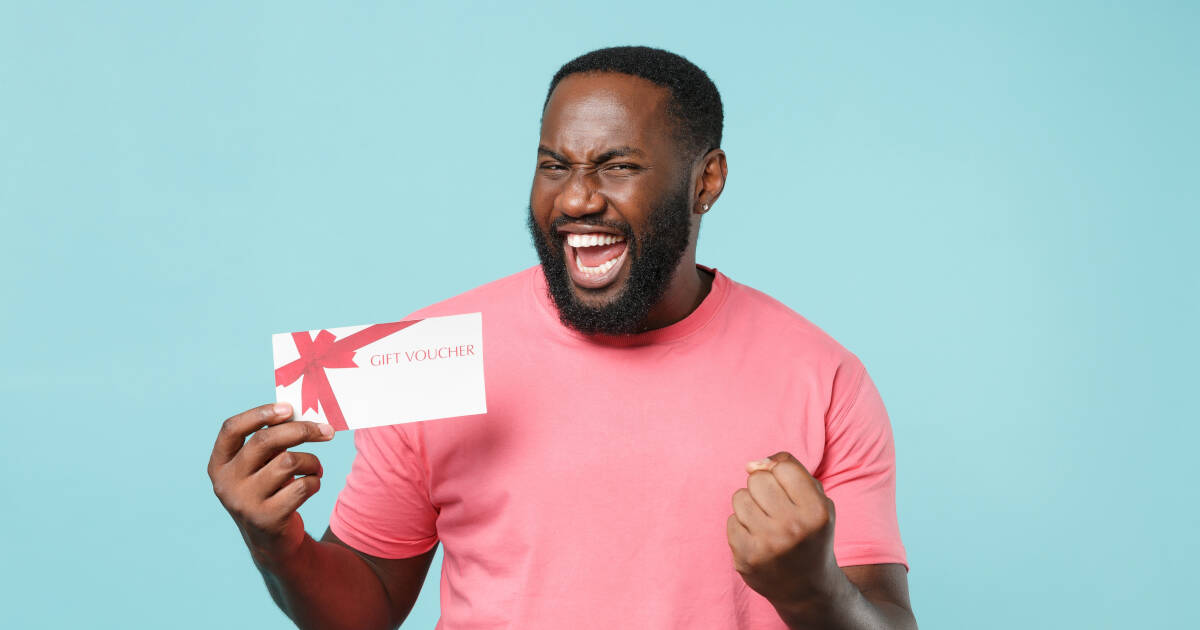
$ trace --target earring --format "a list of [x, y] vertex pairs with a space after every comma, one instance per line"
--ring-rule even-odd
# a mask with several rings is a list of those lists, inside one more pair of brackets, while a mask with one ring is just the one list
[[707, 203], [702, 205], [702, 209], [706, 212], [709, 208], [709, 203], [708, 205]]

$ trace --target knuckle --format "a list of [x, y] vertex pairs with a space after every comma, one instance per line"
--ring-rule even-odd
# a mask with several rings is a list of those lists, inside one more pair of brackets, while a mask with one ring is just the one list
[[830, 513], [828, 506], [823, 502], [816, 502], [807, 510], [803, 522], [810, 523], [809, 529], [818, 529], [829, 521]]
[[761, 546], [755, 543], [751, 543], [747, 548], [742, 559], [742, 563], [744, 568], [744, 572], [755, 572], [762, 564], [762, 560], [763, 554]]
[[249, 439], [251, 443], [260, 448], [268, 445], [271, 437], [268, 430], [265, 429], [254, 432]]
[[266, 530], [270, 528], [272, 524], [272, 519], [267, 515], [260, 512], [253, 512], [255, 513], [244, 514], [243, 518], [248, 524], [257, 529], [262, 530]]
[[278, 456], [278, 465], [285, 471], [293, 471], [297, 466], [297, 458], [292, 452], [285, 451]]
[[309, 475], [298, 479], [289, 486], [292, 492], [299, 496], [305, 496], [315, 492], [318, 488], [314, 483], [315, 479]]
[[789, 519], [785, 522], [784, 529], [785, 533], [790, 540], [799, 540], [806, 537], [808, 533], [808, 529], [804, 523], [797, 519]]
[[246, 515], [246, 507], [243, 501], [236, 497], [230, 496], [225, 496], [221, 497], [222, 503], [231, 514], [239, 518], [244, 518]]

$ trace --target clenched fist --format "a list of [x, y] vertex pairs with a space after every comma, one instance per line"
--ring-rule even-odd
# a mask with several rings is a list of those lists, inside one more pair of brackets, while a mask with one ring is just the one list
[[727, 520], [727, 538], [733, 554], [735, 568], [749, 586], [776, 605], [820, 597], [838, 569], [833, 552], [834, 504], [824, 493], [823, 487], [794, 456], [786, 452], [779, 452], [765, 459], [747, 464], [747, 486], [734, 492], [732, 500], [734, 512]]

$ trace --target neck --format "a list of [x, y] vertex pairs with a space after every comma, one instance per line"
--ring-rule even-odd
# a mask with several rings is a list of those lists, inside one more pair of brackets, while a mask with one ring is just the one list
[[653, 308], [644, 321], [641, 332], [662, 328], [683, 320], [700, 305], [711, 289], [714, 275], [695, 266], [694, 245], [684, 255], [676, 269], [669, 287], [660, 302]]

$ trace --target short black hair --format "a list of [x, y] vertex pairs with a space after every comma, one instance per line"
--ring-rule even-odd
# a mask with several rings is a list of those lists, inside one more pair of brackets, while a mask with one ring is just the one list
[[669, 89], [672, 97], [668, 110], [678, 123], [678, 136], [685, 149], [692, 154], [703, 153], [720, 146], [723, 124], [723, 107], [717, 87], [704, 71], [682, 56], [665, 50], [643, 46], [619, 46], [595, 50], [584, 54], [564, 64], [552, 78], [543, 108], [562, 79], [573, 74], [611, 72], [626, 74], [642, 78]]

